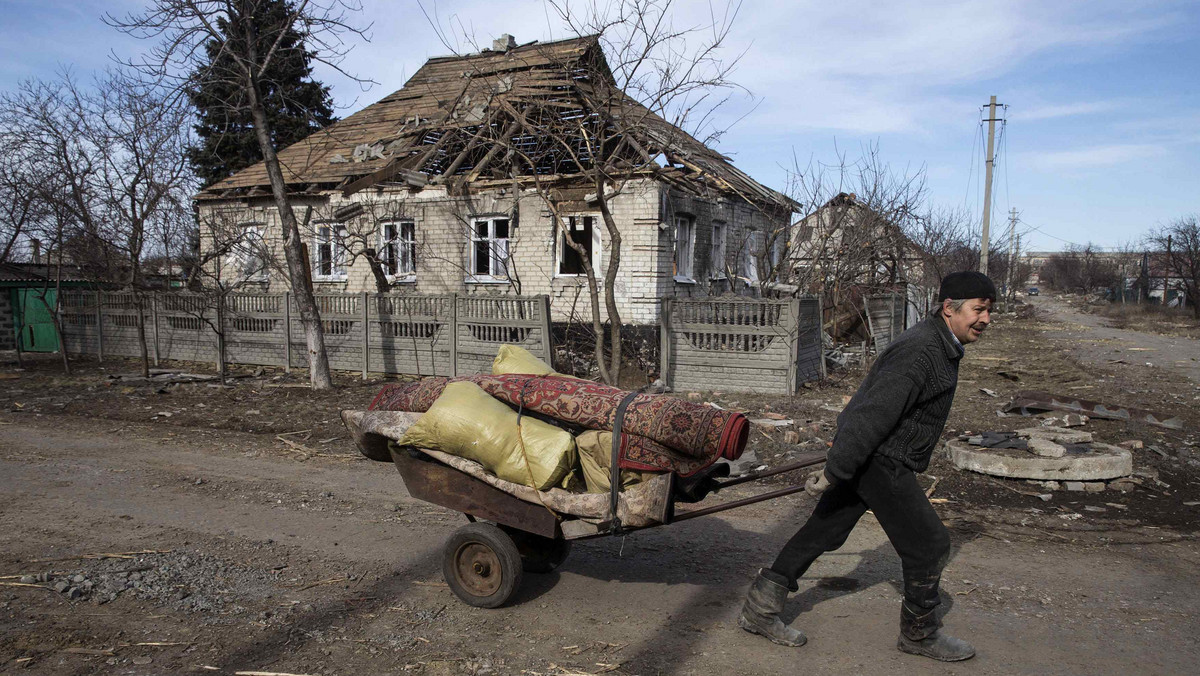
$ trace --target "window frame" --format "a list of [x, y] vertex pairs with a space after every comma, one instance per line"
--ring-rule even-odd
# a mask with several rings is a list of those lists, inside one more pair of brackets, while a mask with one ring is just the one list
[[710, 278], [714, 280], [722, 280], [727, 279], [725, 264], [727, 256], [727, 248], [726, 244], [728, 228], [728, 224], [723, 221], [713, 221], [711, 225], [710, 260]]
[[[313, 247], [310, 253], [312, 277], [314, 282], [345, 282], [348, 278], [348, 271], [345, 247], [341, 245], [347, 232], [346, 226], [337, 222], [322, 222], [315, 225], [312, 238]], [[327, 275], [320, 272], [322, 245], [328, 245], [330, 253], [330, 271]], [[329, 230], [329, 236], [327, 240], [323, 239], [322, 230]]]
[[[470, 224], [468, 254], [468, 275], [466, 281], [474, 283], [510, 283], [507, 266], [512, 238], [512, 218], [506, 214], [472, 218]], [[478, 244], [486, 242], [489, 254], [488, 261], [488, 273], [477, 272], [478, 254]], [[496, 225], [501, 222], [505, 223], [507, 237], [496, 237]], [[487, 223], [487, 234], [481, 238], [478, 234], [478, 225], [482, 223]], [[497, 248], [497, 242], [504, 242], [502, 254]], [[497, 274], [497, 266], [501, 267], [504, 274]]]
[[[676, 214], [673, 219], [674, 223], [673, 277], [675, 282], [690, 283], [695, 283], [694, 275], [695, 269], [695, 218], [689, 214]], [[687, 269], [681, 269], [681, 259], [686, 259]], [[686, 228], [686, 236], [681, 235], [681, 227]]]
[[[564, 223], [555, 229], [554, 250], [554, 277], [571, 279], [572, 278], [586, 277], [586, 271], [582, 270], [578, 273], [567, 273], [562, 271], [564, 254], [569, 248], [564, 239], [569, 229], [568, 224]], [[598, 226], [601, 215], [592, 213], [579, 213], [562, 216], [563, 219], [592, 219], [590, 245], [591, 249], [590, 262], [594, 272], [600, 268], [601, 241], [600, 230]]]
[[[386, 278], [392, 282], [412, 280], [416, 278], [416, 224], [414, 219], [401, 218], [384, 221], [381, 225], [379, 236], [379, 260], [384, 269]], [[407, 254], [408, 270], [402, 270], [400, 264], [406, 259], [402, 254], [397, 261], [393, 261], [391, 255], [387, 255], [389, 246], [395, 246], [397, 255], [407, 248]], [[390, 225], [396, 227], [396, 236], [391, 239], [387, 238], [387, 229]], [[411, 230], [411, 237], [406, 239], [404, 235], [405, 226], [409, 226]], [[397, 272], [391, 272], [390, 268], [394, 262]]]

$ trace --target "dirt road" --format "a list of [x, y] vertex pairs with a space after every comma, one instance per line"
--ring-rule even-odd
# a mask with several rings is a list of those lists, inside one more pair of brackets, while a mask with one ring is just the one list
[[1078, 311], [1062, 300], [1049, 296], [1039, 296], [1026, 299], [1047, 317], [1055, 321], [1057, 326], [1046, 332], [1049, 337], [1071, 342], [1074, 356], [1084, 362], [1102, 365], [1124, 362], [1132, 366], [1165, 369], [1188, 378], [1200, 386], [1200, 340], [1183, 337], [1110, 327], [1109, 321], [1103, 317]]
[[[963, 665], [939, 665], [895, 651], [899, 564], [877, 525], [867, 518], [843, 550], [820, 561], [787, 607], [811, 639], [801, 650], [778, 647], [741, 632], [735, 623], [742, 595], [756, 567], [765, 564], [812, 506], [803, 496], [629, 536], [579, 543], [559, 572], [529, 577], [516, 605], [486, 612], [460, 604], [440, 580], [441, 543], [462, 517], [408, 498], [394, 468], [363, 460], [320, 457], [301, 462], [258, 435], [241, 432], [196, 433], [145, 423], [103, 423], [91, 418], [0, 413], [0, 578], [0, 673], [121, 674], [233, 673], [240, 669], [317, 674], [403, 673], [426, 674], [891, 674], [899, 670], [936, 674], [1191, 674], [1200, 652], [1195, 626], [1200, 600], [1194, 577], [1200, 554], [1195, 541], [1162, 530], [1134, 528], [1075, 540], [1029, 528], [955, 528], [955, 553], [945, 577], [949, 629], [976, 642], [980, 657]], [[85, 590], [75, 601], [51, 588], [62, 579]], [[156, 552], [102, 560], [77, 557], [146, 550]], [[20, 575], [53, 574], [18, 587]]]

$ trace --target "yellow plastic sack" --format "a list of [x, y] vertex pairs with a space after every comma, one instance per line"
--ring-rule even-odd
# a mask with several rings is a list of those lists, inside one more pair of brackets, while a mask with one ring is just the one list
[[[575, 440], [586, 487], [588, 493], [609, 493], [611, 484], [610, 476], [612, 433], [590, 430], [578, 435]], [[661, 472], [648, 472], [629, 470], [621, 470], [621, 486], [627, 488], [657, 476]]]
[[405, 433], [399, 443], [437, 450], [476, 461], [501, 479], [543, 490], [560, 484], [577, 463], [575, 440], [569, 432], [527, 416], [523, 417], [518, 428], [517, 413], [472, 382], [455, 382], [447, 385], [435, 403]]
[[554, 371], [551, 367], [528, 351], [518, 346], [507, 344], [503, 344], [499, 349], [492, 366], [492, 375], [522, 374], [537, 375], [552, 375], [556, 376], [563, 375]]

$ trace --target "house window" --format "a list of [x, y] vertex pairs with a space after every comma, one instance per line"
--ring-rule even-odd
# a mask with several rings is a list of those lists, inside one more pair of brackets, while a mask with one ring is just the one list
[[746, 241], [746, 248], [744, 276], [750, 283], [756, 283], [760, 281], [759, 276], [759, 269], [760, 261], [766, 252], [766, 239], [765, 234], [759, 231], [751, 231]]
[[241, 227], [236, 241], [230, 250], [231, 258], [237, 278], [244, 281], [266, 281], [268, 277], [268, 270], [266, 248], [261, 225], [257, 224], [248, 224]]
[[677, 281], [693, 281], [694, 222], [690, 216], [676, 215], [675, 220], [676, 231], [674, 267], [674, 276]]
[[345, 228], [334, 224], [317, 224], [314, 240], [313, 263], [314, 279], [322, 281], [341, 281], [346, 279], [344, 240]]
[[584, 248], [586, 258], [595, 269], [597, 262], [594, 254], [598, 249], [594, 242], [594, 238], [597, 233], [595, 226], [596, 218], [590, 215], [574, 215], [565, 217], [557, 242], [558, 253], [557, 260], [557, 274], [561, 276], [575, 276], [585, 274], [584, 257], [575, 249], [568, 244], [567, 238]]
[[507, 279], [507, 263], [509, 247], [509, 218], [493, 218], [475, 220], [472, 225], [470, 257], [470, 271], [474, 278]]
[[711, 264], [712, 278], [717, 279], [724, 279], [726, 276], [725, 270], [726, 252], [726, 227], [724, 223], [718, 222], [712, 223]]
[[415, 274], [415, 252], [416, 248], [415, 233], [415, 223], [411, 221], [384, 222], [381, 232], [380, 259], [386, 274], [390, 277], [405, 277]]

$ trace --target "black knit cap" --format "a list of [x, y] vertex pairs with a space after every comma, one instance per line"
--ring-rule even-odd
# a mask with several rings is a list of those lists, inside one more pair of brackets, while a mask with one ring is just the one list
[[963, 271], [948, 274], [941, 282], [938, 298], [939, 302], [946, 299], [959, 300], [963, 299], [986, 298], [994, 301], [996, 297], [996, 289], [992, 280], [982, 273], [977, 271]]

